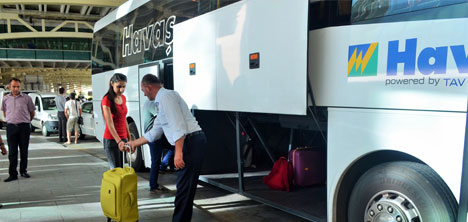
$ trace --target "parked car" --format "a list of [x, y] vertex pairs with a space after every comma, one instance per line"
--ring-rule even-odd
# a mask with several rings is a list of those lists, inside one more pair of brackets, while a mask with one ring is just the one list
[[55, 98], [56, 94], [48, 93], [41, 93], [33, 92], [28, 94], [31, 98], [36, 108], [36, 113], [31, 123], [31, 131], [33, 132], [37, 129], [42, 129], [42, 136], [48, 136], [52, 133], [58, 133], [58, 123], [57, 112], [55, 102]]
[[95, 137], [95, 125], [93, 107], [93, 103], [89, 101], [88, 102], [84, 102], [82, 105], [82, 110], [83, 124], [79, 126], [81, 127], [80, 135], [80, 139], [82, 139], [87, 135]]

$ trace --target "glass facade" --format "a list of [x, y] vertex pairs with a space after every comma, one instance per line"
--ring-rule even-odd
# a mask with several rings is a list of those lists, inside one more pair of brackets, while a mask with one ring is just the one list
[[73, 38], [27, 38], [25, 39], [14, 39], [0, 40], [0, 58], [32, 59], [47, 60], [91, 60], [91, 39]]
[[[0, 40], [0, 58], [27, 59], [54, 60], [91, 60], [91, 47], [92, 39], [75, 38], [20, 38], [18, 39], [8, 39]], [[19, 32], [30, 32], [30, 30], [24, 26], [12, 25], [11, 28], [12, 33]], [[0, 33], [7, 33], [7, 24], [0, 24]], [[70, 32], [76, 30], [73, 28], [64, 28], [60, 31], [68, 31]], [[92, 29], [80, 29], [79, 32], [88, 32], [92, 33]], [[51, 30], [55, 27], [46, 27], [47, 32]], [[35, 30], [40, 30], [43, 28], [34, 26]]]

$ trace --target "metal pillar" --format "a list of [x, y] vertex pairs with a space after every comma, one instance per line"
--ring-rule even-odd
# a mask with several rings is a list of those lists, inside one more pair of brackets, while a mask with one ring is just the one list
[[265, 150], [272, 162], [273, 163], [275, 163], [275, 159], [273, 155], [269, 149], [266, 145], [266, 144], [263, 139], [263, 138], [260, 133], [257, 129], [256, 126], [250, 118], [247, 119], [251, 125], [254, 131], [257, 136], [257, 137]]
[[244, 192], [244, 170], [243, 172], [244, 161], [241, 148], [240, 133], [240, 125], [239, 114], [237, 111], [235, 115], [236, 117], [236, 134], [237, 154], [237, 158], [238, 172], [239, 192], [241, 194], [245, 193]]

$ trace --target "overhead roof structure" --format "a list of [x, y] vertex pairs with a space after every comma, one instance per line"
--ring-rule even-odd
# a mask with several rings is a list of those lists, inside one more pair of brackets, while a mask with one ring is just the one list
[[[64, 0], [60, 1], [56, 0], [26, 0], [22, 1], [8, 0], [2, 0], [0, 3], [0, 24], [3, 28], [0, 32], [0, 41], [5, 40], [40, 38], [69, 38], [92, 39], [92, 33], [95, 22], [126, 1], [127, 0]], [[42, 68], [89, 68], [92, 60], [70, 60], [65, 57], [57, 59], [46, 59], [37, 57], [31, 58], [14, 58], [8, 57], [8, 50], [6, 46], [0, 54], [0, 68], [29, 68], [33, 67]], [[20, 30], [11, 27], [16, 27], [21, 26]]]

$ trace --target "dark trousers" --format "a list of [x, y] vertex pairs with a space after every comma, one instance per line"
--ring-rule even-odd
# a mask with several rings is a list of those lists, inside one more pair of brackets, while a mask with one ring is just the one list
[[66, 126], [67, 120], [67, 119], [64, 112], [62, 111], [58, 111], [57, 115], [58, 119], [58, 127], [59, 139], [62, 140], [67, 140]]
[[[115, 140], [105, 139], [104, 137], [103, 142], [104, 148], [109, 166], [110, 169], [113, 169], [117, 167], [123, 167], [123, 153], [119, 150], [118, 145]], [[122, 139], [122, 141], [127, 142], [127, 139]]]
[[187, 222], [191, 221], [193, 208], [193, 203], [196, 191], [199, 176], [205, 154], [206, 146], [206, 136], [202, 133], [187, 138], [185, 139], [183, 149], [183, 159], [186, 167], [181, 170], [177, 171], [178, 176], [176, 185], [177, 189], [175, 200], [175, 208], [173, 218], [173, 222]]
[[17, 170], [18, 160], [18, 147], [19, 147], [21, 163], [20, 161], [20, 173], [27, 173], [28, 155], [28, 149], [30, 137], [30, 123], [23, 123], [21, 124], [7, 124], [7, 130], [6, 128], [9, 153], [9, 175], [16, 178], [18, 174]]

